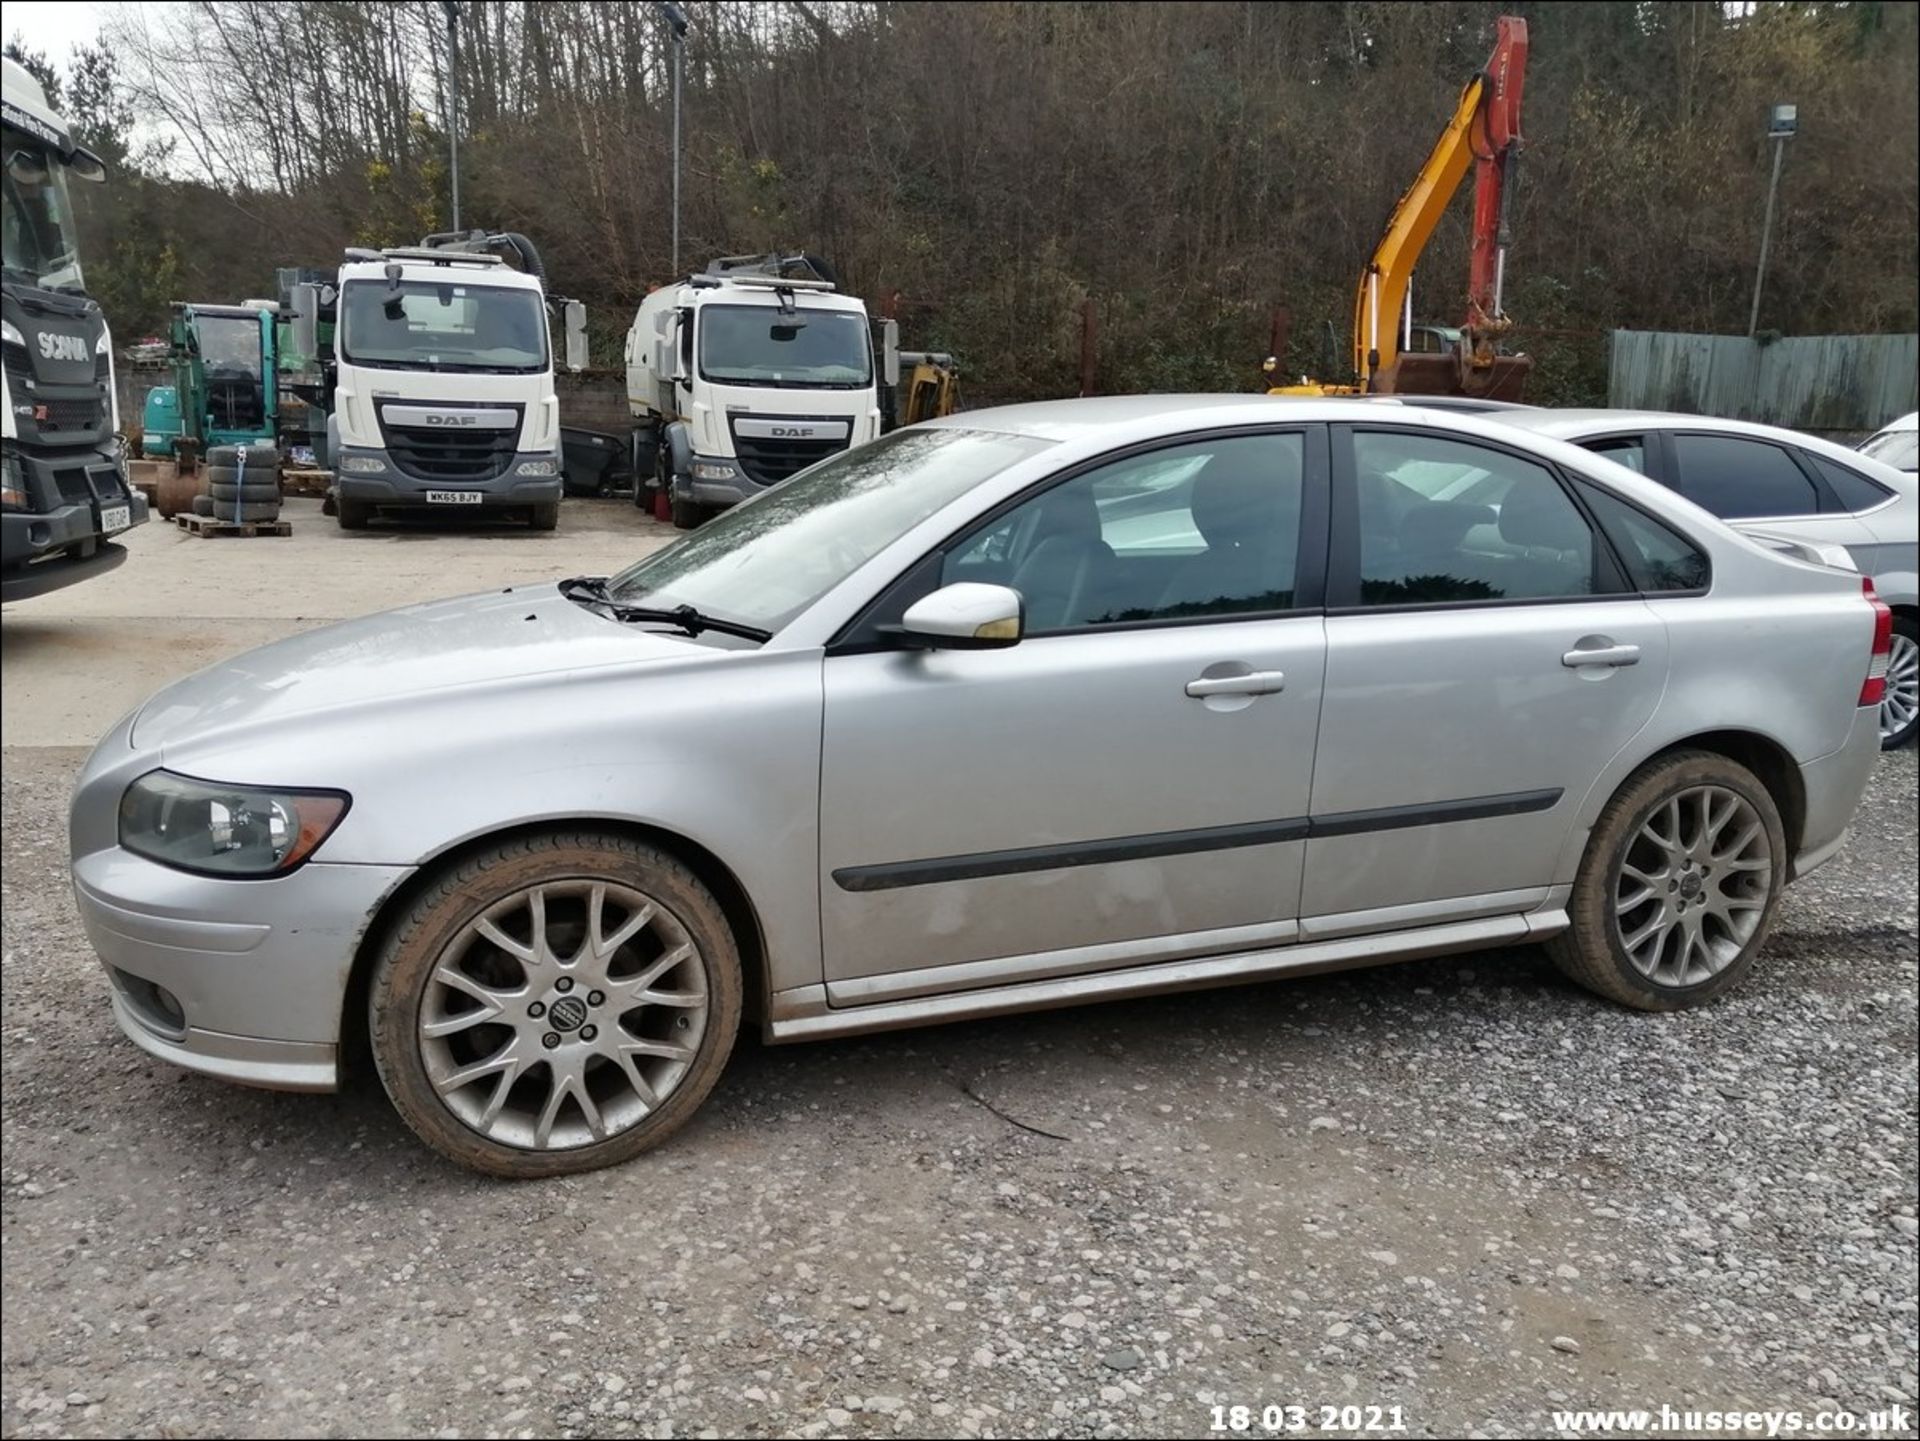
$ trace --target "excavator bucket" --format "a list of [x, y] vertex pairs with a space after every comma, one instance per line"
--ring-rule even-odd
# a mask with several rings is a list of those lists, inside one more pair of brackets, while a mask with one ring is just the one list
[[1379, 378], [1378, 392], [1406, 396], [1469, 396], [1502, 401], [1521, 401], [1534, 362], [1530, 355], [1501, 355], [1493, 357], [1490, 366], [1466, 365], [1458, 354], [1424, 354], [1402, 353]]

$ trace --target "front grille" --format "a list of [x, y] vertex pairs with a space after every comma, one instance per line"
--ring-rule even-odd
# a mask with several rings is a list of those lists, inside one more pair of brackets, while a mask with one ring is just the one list
[[71, 395], [72, 387], [59, 387], [70, 392], [58, 398], [42, 398], [44, 388], [38, 385], [25, 347], [8, 342], [0, 346], [9, 390], [14, 406], [31, 406], [30, 421], [40, 436], [53, 440], [91, 439], [107, 427], [107, 389], [110, 379], [110, 358], [103, 353], [97, 357], [95, 367], [95, 386], [90, 394]]
[[82, 467], [66, 467], [55, 472], [56, 484], [62, 504], [91, 504], [95, 498], [94, 489], [89, 483], [87, 470]]
[[734, 432], [735, 455], [749, 479], [763, 485], [773, 484], [849, 447], [846, 439], [799, 439], [752, 437], [740, 434], [736, 425]]
[[403, 474], [424, 481], [472, 483], [491, 481], [506, 473], [514, 460], [520, 428], [518, 408], [514, 408], [514, 425], [506, 429], [457, 431], [391, 424], [382, 417], [382, 427], [391, 459]]

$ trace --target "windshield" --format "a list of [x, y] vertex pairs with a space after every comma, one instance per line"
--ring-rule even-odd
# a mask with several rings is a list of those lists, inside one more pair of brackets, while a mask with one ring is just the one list
[[1045, 449], [1051, 442], [1023, 436], [944, 427], [902, 430], [818, 464], [717, 517], [692, 534], [614, 577], [607, 588], [613, 599], [665, 608], [686, 604], [715, 617], [776, 631], [915, 525], [980, 482]]
[[1905, 471], [1915, 471], [1920, 465], [1920, 430], [1883, 431], [1860, 446], [1861, 453], [1883, 463]]
[[[80, 290], [83, 286], [77, 246], [77, 235], [63, 167], [45, 148], [10, 129], [0, 144], [9, 156], [24, 153], [32, 163], [8, 164], [0, 174], [3, 197], [3, 258], [7, 276], [38, 288]], [[23, 179], [17, 170], [31, 177]]]
[[548, 362], [546, 317], [537, 291], [446, 282], [404, 281], [395, 288], [385, 281], [365, 280], [346, 283], [339, 309], [339, 344], [342, 355], [353, 364], [438, 370], [528, 372], [545, 369]]
[[263, 361], [260, 323], [258, 317], [210, 316], [202, 314], [194, 316], [203, 366], [209, 376], [261, 378]]
[[716, 306], [704, 306], [698, 314], [701, 374], [710, 381], [780, 387], [862, 388], [872, 382], [871, 349], [865, 318], [846, 312], [799, 312], [788, 317], [768, 306]]

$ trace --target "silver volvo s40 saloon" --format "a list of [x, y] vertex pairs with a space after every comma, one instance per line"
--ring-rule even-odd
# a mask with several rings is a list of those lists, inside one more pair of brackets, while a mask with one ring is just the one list
[[1736, 532], [1670, 489], [1568, 442], [1469, 414], [1347, 403], [1193, 396], [1090, 399], [971, 413], [908, 429], [817, 465], [624, 571], [407, 607], [295, 636], [166, 687], [106, 735], [80, 777], [70, 815], [74, 887], [123, 1031], [151, 1054], [236, 1082], [326, 1091], [363, 1046], [407, 1125], [446, 1157], [504, 1176], [554, 1175], [625, 1160], [674, 1132], [710, 1092], [746, 1017], [774, 1042], [816, 1038], [1537, 941], [1579, 983], [1618, 1003], [1659, 1012], [1715, 997], [1754, 965], [1785, 887], [1838, 850], [1877, 753], [1891, 616], [1839, 549]]

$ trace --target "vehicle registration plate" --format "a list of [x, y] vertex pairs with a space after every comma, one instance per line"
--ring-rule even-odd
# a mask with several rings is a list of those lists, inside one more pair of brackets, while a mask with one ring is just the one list
[[481, 504], [482, 496], [480, 491], [466, 490], [449, 491], [441, 490], [429, 490], [426, 494], [426, 498], [429, 503], [462, 504]]
[[129, 505], [106, 506], [101, 510], [103, 532], [108, 536], [127, 529], [131, 526], [131, 509]]

